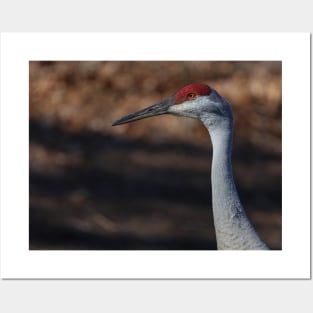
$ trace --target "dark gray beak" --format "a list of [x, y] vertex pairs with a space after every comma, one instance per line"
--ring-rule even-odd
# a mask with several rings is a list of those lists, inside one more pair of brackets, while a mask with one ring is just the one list
[[154, 116], [168, 113], [168, 109], [171, 104], [173, 104], [173, 98], [171, 97], [159, 103], [153, 105], [141, 110], [123, 117], [119, 119], [112, 124], [112, 126], [123, 124], [137, 120], [145, 118]]

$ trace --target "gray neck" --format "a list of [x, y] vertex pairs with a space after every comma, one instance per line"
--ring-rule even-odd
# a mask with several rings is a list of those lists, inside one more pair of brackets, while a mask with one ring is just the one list
[[240, 201], [236, 188], [233, 177], [231, 162], [231, 157], [233, 122], [227, 119], [219, 121], [215, 123], [208, 119], [204, 119], [203, 122], [208, 129], [210, 134], [213, 146], [212, 177], [212, 195], [214, 222], [216, 232], [217, 246], [219, 250], [229, 249], [234, 250], [268, 249], [266, 245], [261, 241], [258, 235], [249, 221], [244, 209]]

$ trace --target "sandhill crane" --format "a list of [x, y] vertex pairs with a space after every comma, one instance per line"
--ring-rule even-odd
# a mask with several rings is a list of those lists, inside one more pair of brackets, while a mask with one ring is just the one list
[[208, 130], [210, 135], [213, 147], [213, 156], [211, 176], [212, 192], [212, 200], [214, 223], [218, 250], [268, 250], [266, 244], [262, 241], [249, 220], [239, 198], [233, 177], [231, 159], [231, 155], [233, 132], [233, 114], [230, 104], [212, 88], [204, 84], [191, 84], [184, 87], [172, 96], [158, 103], [124, 117], [114, 122], [112, 126], [126, 123], [145, 118], [163, 114], [171, 114], [194, 118], [200, 120]]

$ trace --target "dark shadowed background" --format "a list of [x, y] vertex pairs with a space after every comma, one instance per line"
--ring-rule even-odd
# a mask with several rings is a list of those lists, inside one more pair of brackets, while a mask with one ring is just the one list
[[30, 197], [29, 210], [29, 249], [188, 249], [216, 249], [211, 202], [210, 170], [212, 155], [212, 148], [209, 136], [203, 125], [197, 120], [166, 115], [113, 127], [112, 122], [118, 118], [155, 103], [173, 94], [184, 85], [195, 82], [208, 83], [231, 102], [234, 111], [235, 125], [233, 152], [233, 169], [239, 195], [250, 219], [264, 241], [273, 249], [282, 249], [281, 227], [282, 180], [281, 171], [281, 114], [282, 110], [281, 81], [281, 62], [93, 62], [34, 62], [29, 62], [30, 96], [29, 131], [29, 165], [30, 169], [29, 186]]

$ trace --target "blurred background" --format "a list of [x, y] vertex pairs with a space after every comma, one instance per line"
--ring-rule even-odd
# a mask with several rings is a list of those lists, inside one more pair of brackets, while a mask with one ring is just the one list
[[211, 188], [210, 175], [212, 156], [212, 145], [207, 131], [199, 121], [167, 115], [147, 119], [124, 125], [112, 127], [112, 122], [124, 115], [153, 104], [172, 95], [184, 85], [192, 83], [208, 83], [231, 102], [235, 116], [233, 154], [233, 169], [239, 195], [250, 219], [264, 241], [273, 249], [282, 249], [282, 223], [281, 121], [282, 109], [281, 62], [211, 62], [199, 61], [177, 62], [151, 61], [131, 62], [65, 62], [35, 61], [29, 63], [30, 102], [29, 123], [29, 248], [35, 250], [69, 249], [91, 250], [141, 249], [152, 250], [205, 250], [216, 249], [216, 245], [211, 204]]

